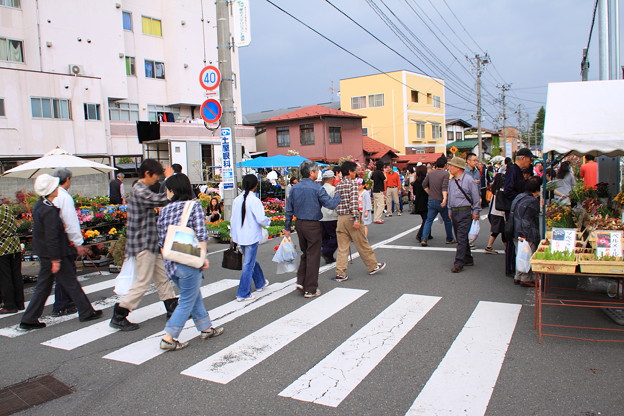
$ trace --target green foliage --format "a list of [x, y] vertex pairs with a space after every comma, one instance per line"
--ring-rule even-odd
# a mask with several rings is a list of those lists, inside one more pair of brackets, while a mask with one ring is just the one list
[[268, 227], [267, 228], [267, 229], [269, 236], [276, 237], [280, 236], [283, 229], [283, 226], [276, 225], [272, 225]]
[[545, 118], [545, 109], [542, 105], [538, 111], [535, 119], [530, 129], [529, 134], [531, 138], [531, 144], [536, 143], [534, 144], [541, 147], [542, 141], [544, 128]]
[[537, 260], [563, 261], [575, 261], [576, 258], [574, 253], [570, 253], [569, 251], [557, 252], [551, 252], [551, 249], [548, 247], [541, 251], [537, 251], [534, 255], [534, 259]]

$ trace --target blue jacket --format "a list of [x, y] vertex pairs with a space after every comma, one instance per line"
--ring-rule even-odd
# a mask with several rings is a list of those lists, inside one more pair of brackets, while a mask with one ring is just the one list
[[319, 221], [322, 217], [321, 206], [330, 209], [335, 209], [338, 205], [340, 201], [340, 195], [338, 192], [332, 199], [323, 187], [309, 178], [303, 178], [300, 182], [294, 185], [287, 200], [286, 207], [286, 216], [284, 229], [289, 230], [291, 226], [293, 215], [298, 219]]

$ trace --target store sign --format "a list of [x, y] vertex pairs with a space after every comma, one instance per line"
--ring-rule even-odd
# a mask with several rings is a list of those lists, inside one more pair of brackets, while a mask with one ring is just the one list
[[551, 244], [551, 252], [562, 252], [566, 251], [570, 253], [574, 253], [576, 242], [576, 229], [560, 228], [553, 228], [553, 234]]
[[597, 240], [595, 253], [597, 258], [605, 256], [622, 257], [622, 231], [614, 231], [598, 230], [595, 231]]
[[222, 152], [222, 181], [224, 190], [234, 189], [235, 185], [234, 180], [234, 165], [232, 149], [232, 128], [222, 128], [220, 133]]

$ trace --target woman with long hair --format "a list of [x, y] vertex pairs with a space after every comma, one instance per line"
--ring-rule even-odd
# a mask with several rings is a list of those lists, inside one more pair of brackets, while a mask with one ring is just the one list
[[[187, 320], [191, 317], [200, 333], [199, 338], [203, 340], [221, 335], [224, 331], [224, 327], [213, 327], [208, 313], [205, 308], [200, 290], [204, 270], [210, 266], [207, 258], [201, 268], [196, 268], [168, 260], [164, 261], [167, 276], [180, 290], [178, 304], [165, 326], [165, 333], [160, 343], [160, 348], [169, 351], [176, 351], [187, 347], [189, 342], [181, 342], [177, 340]], [[165, 183], [167, 196], [172, 202], [165, 206], [161, 211], [158, 223], [159, 246], [163, 247], [169, 225], [180, 225], [186, 202], [194, 200], [194, 194], [190, 181], [186, 175], [179, 173], [169, 177]], [[206, 247], [208, 237], [202, 208], [198, 201], [194, 201], [191, 213], [186, 226], [194, 230], [197, 239], [201, 248]]]
[[210, 201], [209, 207], [208, 207], [207, 211], [209, 218], [209, 222], [213, 222], [217, 221], [221, 219], [221, 209], [219, 199], [215, 197], [213, 197]]
[[[494, 242], [499, 234], [501, 234], [501, 239], [504, 228], [505, 221], [504, 212], [497, 210], [495, 206], [495, 198], [496, 192], [502, 188], [504, 181], [504, 174], [497, 174], [494, 178], [491, 186], [491, 190], [493, 197], [491, 201], [488, 215], [488, 219], [490, 223], [490, 228], [491, 234], [489, 238], [488, 243], [484, 250], [487, 254], [498, 254], [498, 252], [492, 248]], [[505, 240], [502, 244], [506, 245]]]
[[560, 203], [566, 205], [570, 205], [569, 195], [572, 190], [576, 184], [576, 181], [573, 173], [570, 167], [570, 163], [567, 161], [563, 161], [560, 166], [559, 170], [557, 172], [556, 177], [557, 181], [556, 188], [554, 191], [555, 199]]
[[270, 219], [266, 217], [262, 203], [256, 196], [254, 192], [259, 184], [256, 176], [252, 174], [243, 176], [242, 183], [243, 194], [234, 199], [232, 207], [231, 226], [231, 240], [240, 246], [244, 256], [241, 276], [236, 299], [240, 301], [248, 301], [256, 298], [251, 292], [251, 285], [252, 279], [257, 291], [262, 291], [269, 282], [265, 279], [260, 264], [255, 260], [259, 243], [262, 238], [262, 226], [270, 226]]
[[[421, 216], [422, 222], [417, 234], [416, 239], [421, 243], [424, 225], [426, 221], [428, 213], [428, 195], [422, 185], [427, 173], [427, 167], [423, 165], [417, 167], [415, 173], [416, 177], [412, 185], [414, 197], [414, 209], [415, 213]], [[424, 239], [429, 240], [433, 238], [430, 234]]]

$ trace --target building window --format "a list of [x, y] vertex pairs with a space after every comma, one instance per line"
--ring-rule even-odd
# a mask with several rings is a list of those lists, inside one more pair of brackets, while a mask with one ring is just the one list
[[364, 136], [368, 136], [368, 129], [367, 127], [363, 127], [362, 130], [362, 135]]
[[161, 20], [152, 18], [150, 17], [142, 16], [142, 30], [144, 34], [152, 35], [155, 36], [162, 37], [162, 27]]
[[23, 43], [22, 41], [5, 38], [0, 38], [0, 61], [19, 62], [24, 62], [23, 53]]
[[415, 103], [418, 103], [418, 91], [414, 90], [412, 90], [411, 93], [411, 101]]
[[101, 120], [100, 111], [100, 104], [91, 104], [85, 103], [84, 106], [84, 110], [85, 120]]
[[341, 127], [329, 127], [329, 142], [332, 143], [342, 143], [341, 131]]
[[300, 144], [303, 145], [313, 145], [314, 143], [314, 128], [313, 124], [302, 124], [304, 125], [300, 125]]
[[440, 96], [433, 96], [433, 107], [436, 108], [441, 108], [441, 105]]
[[447, 131], [447, 140], [450, 141], [454, 141], [454, 135], [455, 133], [451, 131]]
[[415, 150], [415, 154], [423, 154], [425, 153], [425, 149], [423, 148], [416, 148]]
[[5, 117], [6, 115], [5, 110], [5, 106], [4, 99], [2, 98], [0, 98], [0, 117]]
[[139, 111], [138, 104], [134, 103], [120, 102], [110, 102], [109, 105], [110, 121], [139, 121]]
[[20, 8], [20, 0], [0, 0], [0, 6], [3, 6], [16, 8]]
[[165, 79], [165, 67], [163, 62], [154, 61], [150, 60], [145, 60], [145, 77], [148, 78]]
[[355, 110], [356, 109], [361, 109], [366, 108], [366, 97], [364, 96], [359, 96], [357, 97], [351, 97], [351, 109]]
[[427, 104], [430, 105], [432, 104], [432, 95], [431, 93], [427, 93], [426, 98], [427, 96]]
[[417, 135], [416, 134], [417, 139], [425, 139], [425, 124], [423, 123], [416, 123], [416, 127]]
[[159, 115], [162, 115], [164, 113], [169, 113], [173, 115], [173, 120], [178, 120], [180, 117], [180, 109], [179, 107], [160, 105], [147, 105], [148, 113], [148, 121], [163, 121], [162, 116], [159, 120]]
[[70, 120], [70, 101], [65, 99], [44, 98], [38, 97], [31, 97], [31, 109], [33, 118], [54, 119], [59, 119]]
[[290, 145], [290, 140], [289, 127], [277, 127], [276, 132], [277, 130], [277, 146], [280, 147], [289, 147]]
[[458, 140], [458, 141], [463, 139], [462, 134], [462, 132], [457, 132], [455, 133], [456, 139], [454, 140]]
[[432, 124], [432, 139], [436, 140], [441, 138], [442, 136], [442, 128], [441, 124]]
[[132, 13], [127, 11], [123, 11], [122, 14], [123, 25], [123, 29], [129, 31], [133, 31], [132, 17]]
[[131, 76], [135, 76], [136, 74], [135, 63], [135, 59], [136, 58], [127, 56], [125, 57], [126, 75]]
[[368, 98], [368, 106], [372, 108], [375, 107], [380, 107], [384, 106], [384, 94], [375, 94], [373, 95], [369, 95]]

